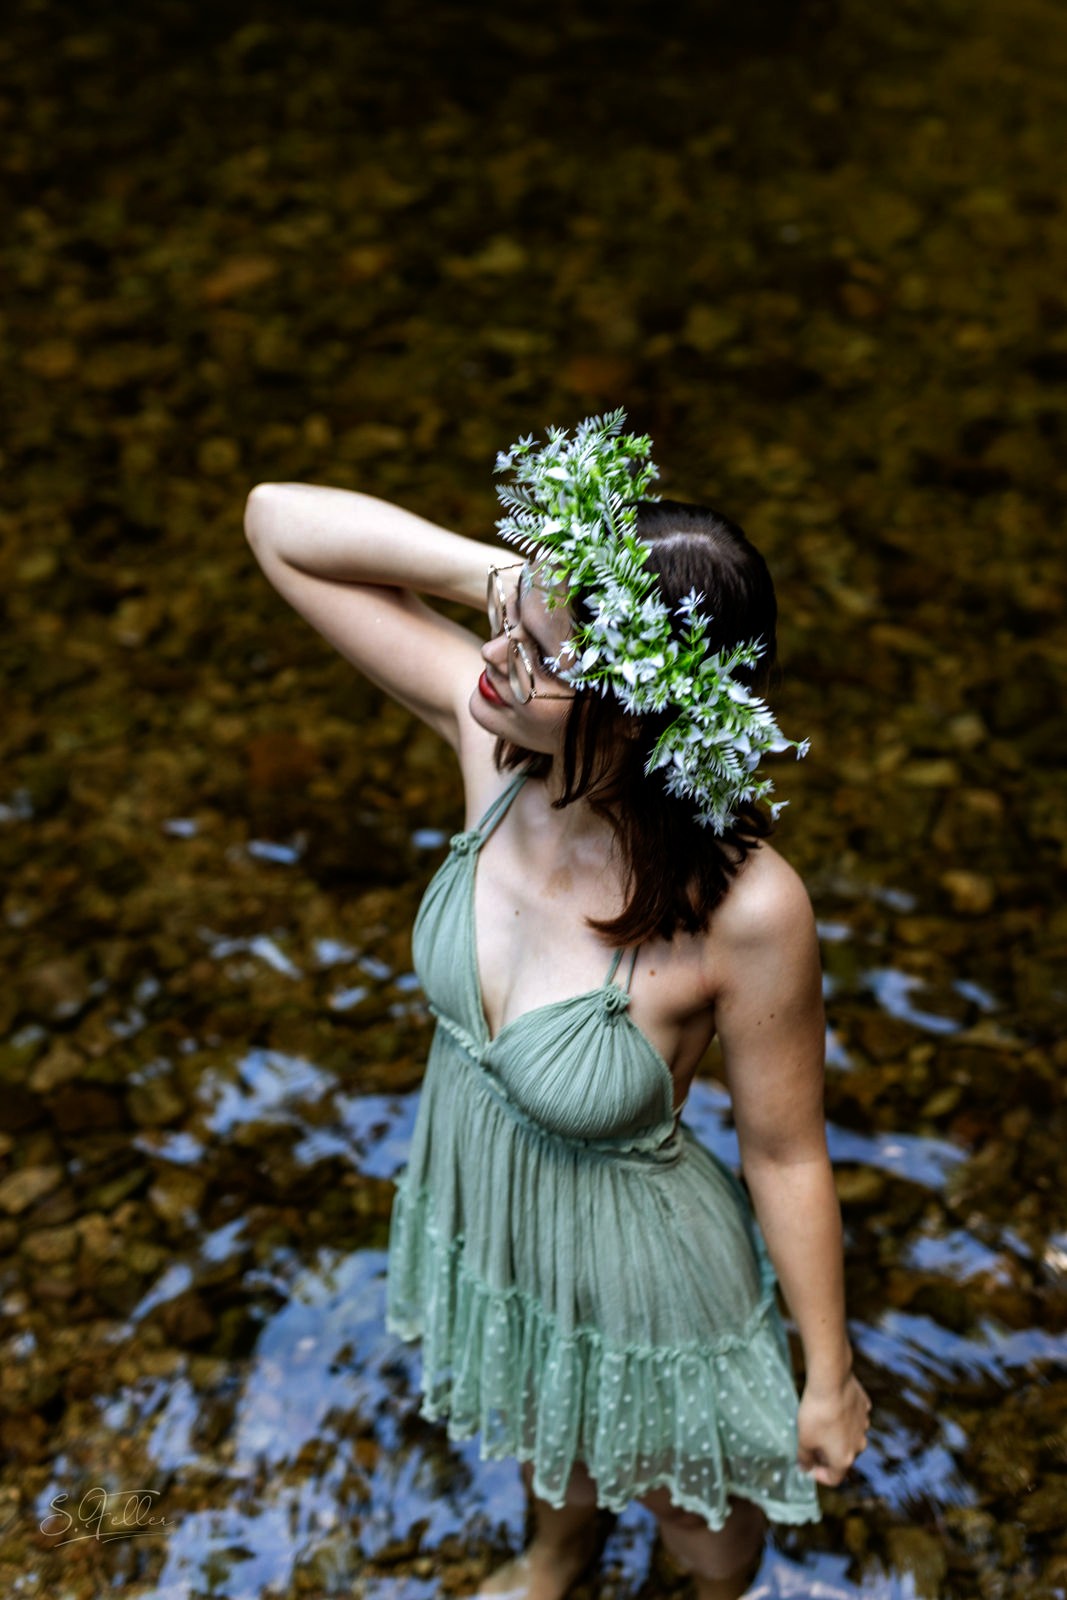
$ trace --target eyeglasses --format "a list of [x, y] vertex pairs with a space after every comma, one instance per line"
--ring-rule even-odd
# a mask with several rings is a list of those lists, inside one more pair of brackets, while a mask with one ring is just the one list
[[547, 692], [536, 688], [533, 664], [522, 641], [516, 637], [507, 615], [505, 590], [500, 578], [500, 572], [523, 567], [526, 563], [520, 562], [501, 569], [491, 565], [488, 570], [487, 595], [487, 607], [491, 636], [495, 638], [503, 631], [509, 641], [508, 664], [508, 683], [517, 701], [525, 705], [533, 698], [570, 700], [574, 695]]

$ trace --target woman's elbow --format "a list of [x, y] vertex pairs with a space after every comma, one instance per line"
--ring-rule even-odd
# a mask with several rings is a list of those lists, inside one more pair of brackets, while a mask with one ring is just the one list
[[760, 1171], [772, 1172], [816, 1166], [829, 1166], [829, 1157], [825, 1128], [801, 1136], [784, 1132], [759, 1136], [739, 1137], [739, 1144], [743, 1168], [747, 1174]]
[[274, 486], [269, 483], [259, 483], [250, 490], [246, 499], [243, 519], [244, 533], [249, 542], [253, 544], [264, 536], [268, 525], [269, 511]]

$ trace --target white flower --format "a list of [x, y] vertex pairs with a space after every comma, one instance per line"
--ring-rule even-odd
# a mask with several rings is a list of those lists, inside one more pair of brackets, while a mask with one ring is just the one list
[[572, 436], [556, 425], [548, 428], [548, 443], [536, 450], [532, 433], [496, 457], [496, 471], [514, 471], [514, 487], [497, 490], [507, 514], [496, 523], [502, 537], [544, 564], [546, 584], [571, 596], [580, 587], [590, 597], [591, 621], [578, 626], [569, 644], [573, 665], [562, 670], [562, 651], [551, 663], [568, 682], [614, 696], [631, 715], [676, 706], [679, 713], [651, 753], [646, 772], [664, 768], [667, 792], [695, 800], [697, 821], [721, 834], [732, 824], [736, 805], [770, 792], [770, 780], [750, 781], [764, 751], [794, 748], [799, 757], [808, 753], [808, 742], [785, 739], [765, 703], [732, 675], [738, 668], [754, 666], [767, 648], [762, 638], [745, 641], [728, 652], [711, 652], [706, 645], [708, 618], [697, 610], [706, 597], [693, 588], [675, 605], [674, 616], [686, 624], [684, 646], [672, 635], [672, 616], [647, 565], [648, 547], [635, 537], [636, 513], [631, 502], [641, 498], [659, 472], [650, 459], [651, 439], [621, 433], [626, 413], [620, 409], [579, 423]]

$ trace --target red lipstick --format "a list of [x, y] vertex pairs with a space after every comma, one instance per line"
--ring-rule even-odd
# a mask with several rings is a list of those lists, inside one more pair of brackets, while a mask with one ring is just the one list
[[487, 675], [487, 671], [484, 669], [478, 680], [478, 688], [483, 698], [492, 704], [503, 707], [507, 704], [493, 687]]

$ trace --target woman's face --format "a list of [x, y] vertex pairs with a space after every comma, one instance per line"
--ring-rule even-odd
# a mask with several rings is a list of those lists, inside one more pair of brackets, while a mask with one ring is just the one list
[[[485, 669], [470, 698], [470, 711], [476, 722], [490, 732], [528, 750], [553, 755], [562, 750], [564, 732], [573, 694], [572, 687], [555, 673], [546, 660], [557, 656], [573, 630], [573, 617], [562, 599], [550, 606], [548, 592], [541, 583], [539, 566], [528, 564], [501, 572], [510, 637], [522, 643], [533, 671], [534, 697], [524, 704], [517, 697], [509, 679], [509, 655], [513, 647], [505, 629], [481, 647]], [[572, 659], [565, 653], [563, 665]], [[543, 698], [550, 695], [567, 698]]]

